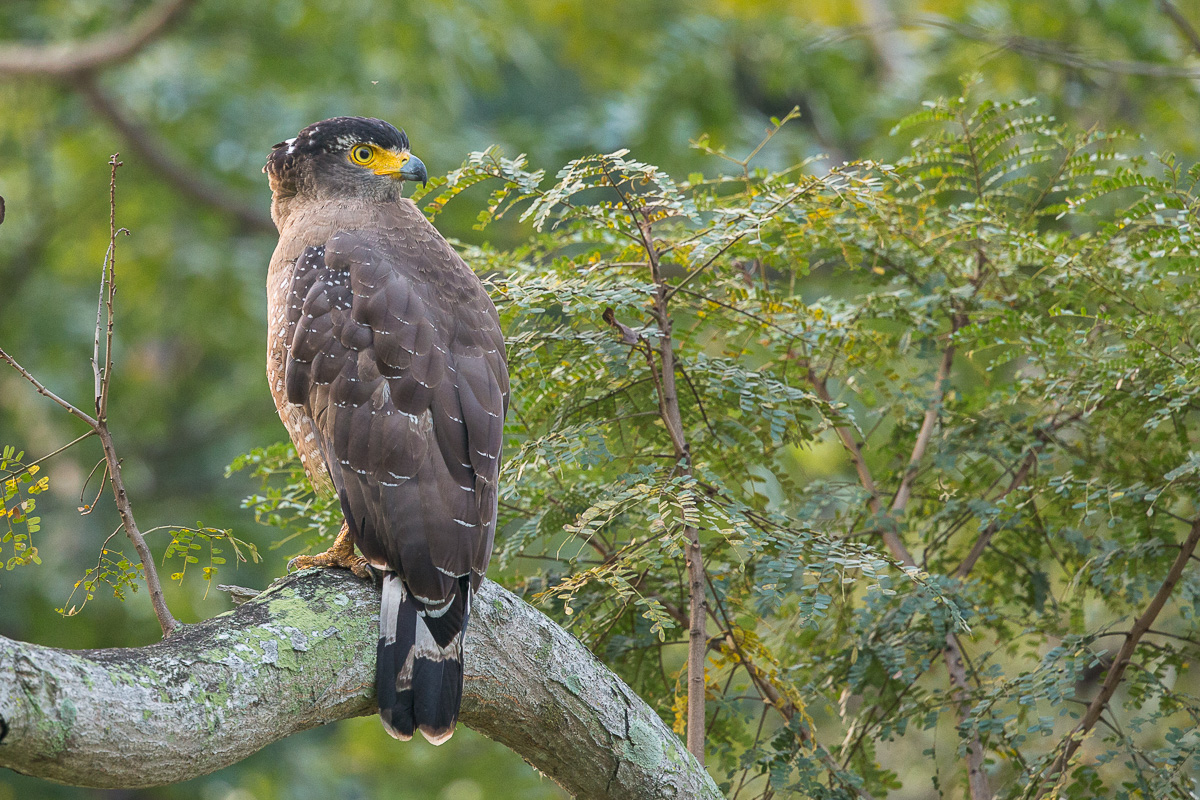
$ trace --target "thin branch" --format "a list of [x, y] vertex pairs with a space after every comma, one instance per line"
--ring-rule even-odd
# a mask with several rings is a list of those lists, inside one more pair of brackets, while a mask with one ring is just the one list
[[681, 286], [674, 286], [672, 294], [679, 292], [706, 302], [709, 302], [759, 322], [763, 326], [772, 328], [794, 339], [797, 335], [797, 331], [789, 330], [762, 317], [733, 305]]
[[[690, 445], [685, 436], [676, 384], [676, 365], [672, 332], [673, 322], [668, 306], [670, 295], [666, 281], [661, 271], [659, 253], [653, 241], [651, 223], [647, 215], [637, 207], [605, 168], [605, 175], [638, 227], [638, 234], [651, 270], [651, 276], [656, 288], [652, 309], [659, 331], [657, 353], [659, 367], [655, 384], [658, 395], [661, 419], [672, 441], [678, 473], [685, 476], [692, 476]], [[706, 690], [705, 667], [707, 657], [707, 600], [704, 585], [704, 567], [698, 527], [685, 524], [683, 534], [686, 541], [685, 558], [688, 573], [689, 609], [687, 748], [701, 764], [705, 760]], [[656, 372], [650, 344], [642, 338], [642, 342], [653, 376]]]
[[688, 386], [691, 393], [697, 404], [697, 407], [702, 418], [703, 423], [715, 441], [719, 441], [719, 436], [710, 422], [702, 400], [695, 386], [683, 365], [679, 363], [678, 368]]
[[[1200, 541], [1200, 518], [1192, 523], [1189, 533], [1172, 565], [1155, 595], [1142, 613], [1134, 622], [1108, 671], [1107, 677], [1096, 696], [1089, 704], [1084, 716], [1060, 745], [1061, 751], [1050, 769], [1050, 778], [1055, 778], [1063, 773], [1086, 737], [1100, 719], [1121, 682], [1125, 671], [1131, 662], [1133, 654], [1141, 639], [1150, 629], [1181, 578], [1185, 567]], [[1054, 783], [1045, 783], [1039, 790], [1036, 797], [1041, 799], [1051, 788]]]
[[[1066, 42], [991, 31], [979, 25], [954, 21], [942, 16], [926, 14], [899, 21], [901, 26], [943, 29], [963, 38], [983, 42], [1017, 54], [1075, 69], [1157, 78], [1193, 79], [1200, 78], [1200, 69], [1143, 61], [1096, 59], [1081, 53]], [[861, 34], [866, 28], [860, 25], [856, 31], [846, 30], [852, 35]]]
[[884, 74], [885, 83], [900, 81], [913, 70], [912, 60], [907, 44], [897, 33], [900, 29], [892, 3], [887, 0], [855, 0], [854, 4], [859, 14], [867, 23], [867, 37]]
[[[885, 545], [896, 560], [906, 567], [916, 567], [916, 562], [900, 537], [891, 514], [885, 514], [879, 492], [853, 431], [846, 426], [834, 425], [835, 430], [851, 458], [863, 487], [868, 493], [870, 507], [876, 518], [876, 526]], [[970, 705], [968, 698], [970, 689], [966, 674], [965, 659], [961, 645], [954, 633], [947, 633], [944, 657], [951, 683], [951, 697], [960, 726], [969, 719]], [[921, 429], [905, 476], [910, 485], [915, 473], [915, 466], [923, 457], [940, 406], [954, 353], [954, 346], [952, 342], [945, 351], [938, 373], [938, 384]], [[984, 766], [984, 753], [978, 732], [973, 732], [968, 743], [966, 756], [969, 788], [971, 800], [989, 800], [992, 796]], [[825, 379], [820, 378], [809, 363], [806, 372], [816, 394], [827, 403], [833, 404]], [[902, 513], [911, 493], [909, 489], [898, 492], [892, 507], [895, 513]], [[953, 319], [951, 334], [965, 323], [961, 315]]]
[[123, 526], [139, 557], [151, 602], [164, 636], [169, 636], [179, 624], [167, 607], [153, 557], [135, 520], [130, 500], [124, 485], [120, 461], [110, 432], [107, 426], [107, 404], [113, 364], [112, 345], [114, 322], [115, 266], [117, 234], [125, 230], [116, 228], [116, 171], [123, 164], [118, 159], [118, 154], [114, 154], [110, 159], [110, 238], [106, 258], [106, 271], [102, 279], [102, 287], [107, 284], [105, 292], [106, 324], [106, 351], [104, 355], [105, 365], [102, 376], [100, 392], [95, 400], [98, 414], [96, 432], [101, 442], [107, 463], [109, 481]]
[[[956, 635], [952, 632], [946, 634], [944, 657], [951, 683], [951, 700], [955, 708], [960, 728], [965, 728], [970, 715], [970, 688], [967, 678], [964, 653]], [[978, 732], [972, 730], [967, 745], [966, 758], [968, 774], [968, 784], [971, 800], [989, 800], [992, 796], [985, 768], [983, 747]]]
[[[1060, 408], [1046, 426], [1035, 430], [1039, 443], [1031, 447], [1006, 489], [991, 501], [994, 503], [1000, 501], [1025, 482], [1030, 471], [1036, 463], [1039, 453], [1047, 446], [1055, 441], [1054, 434], [1063, 427], [1080, 419], [1085, 413], [1083, 408], [1059, 420]], [[980, 534], [969, 553], [954, 571], [954, 577], [961, 581], [966, 579], [994, 536], [998, 532], [1000, 524], [997, 519], [993, 519]]]
[[891, 514], [898, 516], [903, 514], [911, 497], [912, 485], [929, 444], [945, 395], [956, 349], [953, 340], [954, 335], [965, 321], [961, 315], [955, 314], [949, 334], [950, 341], [944, 352], [936, 374], [933, 392], [929, 402], [911, 454], [908, 466], [903, 476], [891, 507]]
[[[994, 518], [978, 536], [971, 550], [955, 570], [953, 574], [956, 579], [963, 581], [968, 577], [976, 563], [987, 548], [995, 534], [999, 529], [1000, 523], [998, 518]], [[991, 502], [996, 503], [1008, 496], [1014, 490], [1023, 484], [1037, 460], [1037, 450], [1030, 450], [1020, 465], [1006, 489]]]
[[[880, 535], [885, 545], [894, 558], [905, 566], [915, 567], [916, 563], [892, 525], [883, 519], [884, 510], [879, 491], [864, 457], [861, 448], [854, 435], [855, 431], [846, 425], [834, 425], [834, 430], [849, 455], [859, 477], [860, 483], [868, 494], [868, 503], [878, 526], [883, 526]], [[806, 368], [808, 379], [818, 397], [826, 403], [832, 406], [834, 401], [828, 390], [827, 381], [816, 374], [810, 363]]]
[[37, 392], [53, 401], [65, 410], [85, 423], [94, 431], [98, 431], [98, 424], [97, 420], [63, 399], [47, 388], [27, 370], [23, 367], [11, 356], [0, 348], [0, 359], [5, 361], [34, 386]]
[[[745, 652], [733, 634], [734, 626], [725, 609], [720, 596], [713, 585], [709, 576], [705, 570], [705, 579], [713, 595], [718, 612], [709, 611], [717, 625], [721, 627], [726, 646], [736, 655], [738, 664], [744, 667], [761, 698], [769, 705], [774, 708], [790, 723], [796, 715], [796, 710], [792, 702], [783, 695], [770, 679]], [[813, 747], [832, 777], [848, 787], [862, 800], [873, 800], [872, 796], [865, 790], [851, 782], [840, 780], [845, 772], [824, 746], [818, 742], [805, 724], [796, 726], [801, 741]]]
[[47, 454], [42, 456], [37, 459], [26, 464], [22, 464], [21, 470], [13, 474], [19, 474], [28, 470], [32, 467], [41, 463], [63, 452], [87, 438], [94, 435], [94, 431], [90, 430], [70, 442]]
[[[668, 300], [701, 273], [717, 261], [727, 251], [752, 232], [758, 230], [757, 226], [743, 231], [729, 240], [704, 262], [691, 271], [677, 283], [669, 287], [666, 294], [666, 299]], [[776, 213], [794, 202], [809, 191], [811, 187], [807, 185], [794, 190], [760, 215], [765, 218], [773, 218]]]
[[189, 168], [149, 131], [126, 115], [96, 84], [96, 74], [104, 69], [130, 59], [165, 32], [196, 0], [164, 0], [152, 7], [123, 29], [102, 33], [86, 39], [46, 45], [13, 44], [0, 47], [0, 79], [18, 77], [45, 77], [58, 80], [79, 92], [97, 113], [108, 121], [125, 139], [134, 152], [155, 168], [158, 174], [184, 194], [230, 215], [248, 230], [275, 231], [270, 216], [262, 209], [231, 196], [228, 190], [198, 175]]
[[[774, 708], [786, 721], [791, 722], [796, 715], [796, 708], [774, 684], [770, 677], [759, 668], [744, 650], [733, 633], [734, 626], [723, 606], [720, 595], [713, 586], [706, 570], [704, 577], [716, 601], [716, 610], [708, 609], [708, 613], [721, 631], [726, 647], [736, 655], [737, 664], [745, 668], [761, 699], [769, 706]], [[833, 777], [837, 777], [845, 772], [824, 746], [818, 743], [804, 724], [798, 726], [799, 738], [816, 749]], [[680, 608], [666, 599], [656, 595], [664, 610], [682, 626], [688, 625], [688, 618]], [[847, 784], [861, 800], [874, 800], [863, 788]]]
[[[115, 217], [116, 201], [116, 170], [124, 164], [118, 160], [119, 153], [114, 153], [110, 158], [110, 184], [109, 188], [110, 224], [110, 235], [109, 244], [104, 261], [100, 286], [103, 302], [99, 309], [95, 337], [97, 348], [101, 333], [100, 308], [105, 311], [104, 348], [104, 365], [95, 395], [97, 418], [102, 427], [106, 424], [108, 399], [110, 393], [113, 358], [112, 350], [114, 327], [115, 269], [117, 235], [120, 231], [129, 234], [127, 229], [117, 229]], [[98, 369], [99, 360], [96, 356], [93, 365], [94, 370]]]
[[[110, 238], [101, 285], [101, 293], [107, 313], [105, 367], [101, 375], [100, 388], [95, 400], [98, 418], [92, 417], [50, 391], [27, 370], [0, 348], [0, 358], [9, 364], [31, 383], [40, 394], [47, 397], [88, 425], [92, 433], [99, 437], [104, 453], [107, 473], [117, 509], [126, 533], [139, 555], [152, 605], [164, 635], [168, 635], [179, 625], [166, 606], [153, 557], [134, 519], [132, 509], [121, 475], [121, 463], [106, 423], [107, 398], [112, 366], [112, 336], [114, 316], [113, 299], [115, 293], [114, 270], [117, 234], [124, 230], [115, 228], [115, 198], [116, 170], [121, 164], [115, 153], [110, 159]], [[98, 351], [93, 356], [93, 369], [98, 371]], [[98, 348], [99, 327], [96, 336]]]
[[1159, 6], [1162, 11], [1172, 22], [1196, 52], [1200, 54], [1200, 35], [1178, 8], [1169, 0], [1159, 0]]
[[116, 30], [103, 32], [81, 40], [39, 45], [11, 44], [0, 46], [0, 77], [33, 76], [64, 78], [118, 64], [131, 58], [156, 39], [193, 4], [196, 0], [165, 0], [150, 8], [129, 24]]

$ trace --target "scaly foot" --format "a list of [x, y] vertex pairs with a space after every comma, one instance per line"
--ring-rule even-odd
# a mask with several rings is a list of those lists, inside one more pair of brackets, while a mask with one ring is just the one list
[[341, 530], [332, 545], [326, 552], [311, 556], [303, 555], [293, 558], [288, 564], [288, 572], [313, 567], [331, 567], [348, 569], [360, 578], [369, 580], [373, 578], [373, 572], [366, 559], [356, 554], [347, 524], [343, 523]]

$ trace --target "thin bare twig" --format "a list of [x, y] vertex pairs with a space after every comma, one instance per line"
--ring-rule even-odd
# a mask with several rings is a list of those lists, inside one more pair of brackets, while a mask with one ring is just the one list
[[35, 377], [4, 350], [0, 348], [0, 359], [6, 362], [34, 386], [35, 390], [40, 394], [50, 399], [65, 410], [85, 423], [95, 432], [99, 426], [94, 418], [63, 399], [48, 389]]
[[123, 482], [120, 460], [107, 424], [106, 412], [112, 373], [112, 340], [115, 315], [114, 310], [116, 245], [118, 233], [125, 231], [116, 227], [116, 173], [122, 162], [118, 160], [118, 154], [113, 154], [109, 161], [110, 169], [110, 238], [106, 261], [107, 269], [103, 280], [107, 283], [105, 295], [106, 324], [104, 363], [100, 392], [96, 400], [98, 417], [96, 427], [108, 464], [109, 479], [117, 509], [127, 536], [131, 541], [141, 561], [150, 599], [164, 636], [169, 636], [179, 624], [166, 605], [153, 557], [135, 520], [131, 504]]
[[[104, 311], [104, 364], [95, 393], [95, 402], [98, 421], [102, 427], [107, 423], [107, 408], [113, 363], [112, 347], [114, 328], [115, 266], [117, 235], [122, 232], [128, 235], [129, 230], [116, 228], [115, 214], [116, 202], [115, 194], [116, 186], [116, 170], [124, 164], [118, 160], [119, 153], [114, 153], [109, 160], [111, 171], [109, 191], [110, 211], [110, 238], [103, 265], [100, 286], [102, 302], [98, 305], [97, 324], [95, 332], [95, 340], [97, 348], [100, 340], [101, 330], [101, 312]], [[96, 352], [93, 362], [93, 370], [99, 370], [99, 354]]]
[[22, 464], [21, 469], [16, 474], [27, 471], [32, 467], [40, 464], [57, 455], [58, 455], [87, 438], [95, 434], [90, 430], [68, 443], [49, 453], [42, 456], [37, 459], [26, 464]]
[[115, 198], [116, 170], [122, 165], [116, 153], [109, 159], [110, 171], [110, 238], [101, 285], [102, 307], [108, 312], [97, 322], [96, 341], [98, 347], [101, 325], [106, 326], [104, 364], [103, 370], [99, 368], [100, 354], [94, 351], [92, 362], [94, 373], [99, 373], [100, 379], [99, 389], [94, 399], [98, 417], [94, 418], [49, 390], [29, 372], [4, 351], [0, 349], [0, 358], [9, 364], [31, 383], [36, 390], [85, 423], [100, 440], [105, 456], [106, 470], [119, 516], [126, 534], [133, 544], [141, 561], [150, 599], [165, 637], [174, 631], [179, 623], [171, 614], [166, 605], [153, 557], [136, 523], [121, 472], [121, 463], [105, 418], [112, 371], [112, 335], [114, 322], [115, 270], [116, 241], [118, 233], [123, 232], [115, 225]]

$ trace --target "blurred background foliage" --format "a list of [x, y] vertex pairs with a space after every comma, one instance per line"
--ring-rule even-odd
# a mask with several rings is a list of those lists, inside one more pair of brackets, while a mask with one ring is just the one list
[[[621, 148], [681, 179], [693, 172], [739, 171], [688, 145], [699, 136], [740, 155], [760, 141], [769, 119], [799, 105], [801, 118], [784, 129], [755, 163], [774, 169], [823, 153], [834, 163], [862, 157], [888, 161], [908, 152], [908, 137], [887, 135], [893, 124], [927, 98], [958, 94], [963, 73], [979, 72], [975, 98], [1040, 98], [1040, 109], [1079, 130], [1126, 128], [1142, 136], [1127, 151], [1171, 151], [1190, 164], [1200, 149], [1197, 40], [1186, 19], [1200, 25], [1200, 2], [1073, 0], [1069, 2], [697, 0], [382, 2], [198, 0], [161, 36], [129, 60], [87, 79], [0, 74], [0, 193], [8, 203], [0, 235], [0, 343], [57, 392], [84, 404], [93, 384], [89, 366], [99, 274], [107, 240], [107, 156], [122, 152], [117, 220], [132, 232], [118, 250], [118, 320], [111, 423], [141, 526], [211, 524], [258, 543], [263, 563], [223, 568], [218, 581], [264, 587], [295, 550], [268, 548], [273, 538], [240, 503], [257, 485], [243, 472], [226, 479], [225, 466], [241, 453], [283, 438], [264, 380], [264, 276], [274, 237], [263, 221], [270, 197], [259, 169], [270, 146], [317, 119], [339, 114], [377, 115], [404, 127], [433, 175], [456, 168], [467, 153], [494, 144], [552, 171], [572, 157]], [[0, 800], [48, 797], [199, 797], [221, 800], [321, 797], [543, 798], [560, 794], [513, 755], [464, 729], [443, 749], [394, 745], [372, 720], [355, 720], [282, 741], [239, 765], [188, 784], [142, 792], [96, 793], [0, 774]], [[83, 613], [65, 619], [56, 614], [118, 520], [109, 502], [83, 518], [77, 512], [98, 488], [86, 478], [101, 453], [93, 440], [46, 463], [51, 488], [38, 496], [40, 564], [0, 573], [0, 635], [66, 647], [134, 646], [154, 641], [159, 632], [143, 592], [122, 603], [102, 591]], [[144, 1], [12, 0], [0, 5], [2, 43], [58, 43], [125, 28], [152, 4]], [[34, 459], [80, 435], [79, 425], [6, 370], [0, 372], [0, 438]], [[510, 217], [480, 233], [472, 225], [486, 195], [468, 192], [437, 219], [443, 232], [468, 244], [513, 247], [531, 231]], [[227, 609], [227, 597], [191, 578], [167, 589], [172, 610], [187, 622]], [[519, 561], [492, 573], [501, 583], [521, 581]], [[894, 796], [930, 797], [928, 785], [912, 785]], [[152, 151], [178, 168], [169, 178]], [[215, 189], [216, 203], [197, 198]]]

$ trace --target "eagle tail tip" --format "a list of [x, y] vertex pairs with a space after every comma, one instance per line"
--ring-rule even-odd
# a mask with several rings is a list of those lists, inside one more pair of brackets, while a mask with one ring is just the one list
[[385, 717], [382, 708], [380, 716], [382, 724], [385, 730], [391, 737], [400, 741], [408, 741], [412, 739], [412, 732], [405, 732], [395, 727], [390, 723], [389, 719]]
[[441, 745], [453, 736], [461, 704], [463, 685], [463, 633], [468, 619], [472, 591], [467, 578], [462, 578], [456, 594], [439, 615], [427, 614], [424, 606], [418, 606], [400, 578], [392, 571], [385, 574], [380, 617], [380, 637], [377, 655], [377, 691], [380, 717], [386, 731], [397, 740], [410, 740], [417, 729], [432, 745]]
[[420, 725], [419, 729], [424, 738], [431, 744], [435, 746], [439, 746], [449, 740], [453, 735], [455, 731], [455, 727], [453, 722], [449, 728], [441, 729], [435, 729], [430, 726]]

